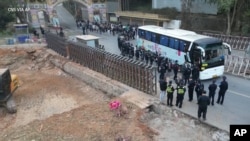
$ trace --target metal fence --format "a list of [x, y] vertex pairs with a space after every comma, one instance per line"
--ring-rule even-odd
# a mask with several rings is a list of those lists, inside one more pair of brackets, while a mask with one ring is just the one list
[[204, 32], [202, 34], [209, 36], [215, 37], [221, 39], [222, 41], [227, 43], [231, 45], [232, 49], [244, 50], [248, 49], [247, 48], [250, 44], [250, 37], [234, 36], [221, 34], [217, 34]]
[[113, 79], [121, 82], [127, 85], [149, 94], [153, 95], [157, 95], [156, 68], [148, 66], [138, 61], [124, 57], [108, 53], [100, 49], [89, 47], [85, 45], [79, 43], [69, 42], [62, 38], [58, 36], [51, 33], [47, 33], [46, 36], [48, 47], [55, 51], [59, 54], [65, 57], [69, 57], [73, 61], [79, 63], [83, 66], [103, 74]]
[[242, 76], [246, 78], [250, 78], [250, 60], [249, 58], [239, 57], [240, 56], [227, 55], [226, 57], [225, 68], [225, 72], [227, 72], [235, 75]]
[[48, 33], [46, 33], [45, 38], [46, 36], [46, 40], [48, 47], [49, 48], [50, 48], [59, 54], [65, 57], [67, 56], [67, 52], [66, 48], [67, 44], [66, 39], [63, 38], [58, 36], [59, 35]]

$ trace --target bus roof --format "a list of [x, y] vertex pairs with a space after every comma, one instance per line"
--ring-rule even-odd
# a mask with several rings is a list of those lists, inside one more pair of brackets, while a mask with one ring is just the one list
[[146, 26], [141, 26], [138, 28], [144, 30], [149, 31], [155, 33], [156, 33], [168, 36], [180, 39], [192, 42], [194, 42], [198, 40], [205, 39], [207, 39], [207, 41], [212, 39], [213, 41], [217, 40], [217, 42], [221, 42], [220, 40], [216, 38], [203, 35], [199, 34], [198, 34], [195, 32], [187, 30], [179, 29], [175, 29], [169, 28], [167, 29], [159, 26], [151, 25], [144, 25]]

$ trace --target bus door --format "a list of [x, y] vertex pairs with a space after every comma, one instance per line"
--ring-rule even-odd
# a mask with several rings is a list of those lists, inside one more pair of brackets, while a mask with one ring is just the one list
[[202, 47], [195, 45], [193, 45], [192, 48], [189, 53], [190, 55], [191, 63], [194, 64], [195, 64], [199, 67], [200, 67], [203, 59], [204, 59], [205, 55], [205, 51]]

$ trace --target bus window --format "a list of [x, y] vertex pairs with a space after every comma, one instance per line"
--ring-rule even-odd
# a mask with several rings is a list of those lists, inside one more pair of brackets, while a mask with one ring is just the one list
[[174, 38], [170, 38], [170, 42], [169, 46], [170, 48], [174, 48], [175, 41]]
[[168, 46], [168, 37], [164, 36], [161, 36], [160, 40], [160, 44], [166, 46]]
[[179, 40], [177, 39], [175, 39], [174, 48], [177, 50], [181, 51], [179, 47]]
[[146, 39], [150, 41], [151, 41], [151, 32], [147, 31], [146, 32]]
[[212, 57], [212, 55], [211, 50], [206, 50], [205, 53], [205, 59], [206, 61], [211, 59]]
[[217, 50], [213, 50], [212, 54], [212, 58], [218, 57], [218, 55]]
[[154, 42], [156, 42], [156, 34], [152, 33], [151, 37], [151, 41]]
[[180, 51], [186, 51], [184, 49], [185, 45], [186, 44], [182, 41], [180, 41]]
[[155, 34], [156, 36], [155, 43], [160, 44], [160, 35], [159, 34]]
[[145, 39], [145, 31], [140, 29], [139, 28], [138, 33], [139, 37]]

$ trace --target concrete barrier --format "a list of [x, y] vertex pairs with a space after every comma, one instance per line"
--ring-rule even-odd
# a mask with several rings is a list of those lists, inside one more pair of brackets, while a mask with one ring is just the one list
[[119, 96], [125, 92], [129, 90], [129, 87], [116, 81], [109, 78], [101, 74], [87, 68], [83, 67], [80, 65], [76, 63], [70, 61], [65, 58], [58, 56], [54, 56], [54, 57], [51, 61], [54, 65], [58, 67], [67, 73], [83, 81], [92, 87], [100, 90], [105, 93], [109, 96], [113, 97], [114, 96]]

